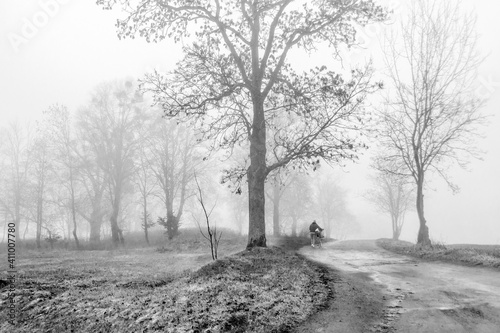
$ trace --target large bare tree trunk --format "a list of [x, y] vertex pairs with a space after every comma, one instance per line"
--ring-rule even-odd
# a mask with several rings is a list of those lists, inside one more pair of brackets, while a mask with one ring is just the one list
[[262, 172], [254, 171], [250, 166], [248, 174], [249, 198], [249, 231], [247, 248], [251, 248], [256, 246], [261, 247], [266, 247], [265, 224], [265, 202], [264, 187], [265, 177]]
[[[44, 183], [44, 176], [45, 178], [44, 169], [44, 165], [42, 165], [40, 173], [37, 176], [39, 177], [37, 187], [37, 195], [36, 218], [36, 244], [38, 249], [42, 248], [41, 247], [41, 237], [43, 218], [43, 205]], [[42, 164], [46, 162], [42, 161]]]
[[424, 214], [424, 207], [423, 184], [423, 180], [419, 179], [417, 182], [417, 191], [416, 206], [417, 212], [419, 219], [419, 225], [420, 225], [418, 234], [417, 243], [422, 246], [430, 246], [431, 242], [429, 236], [429, 230], [426, 224], [426, 220]]
[[29, 227], [29, 223], [25, 223], [26, 226], [24, 231], [23, 234], [23, 242], [26, 238], [26, 235], [28, 231]]
[[177, 214], [177, 217], [174, 213], [173, 202], [173, 196], [169, 196], [167, 199], [166, 208], [167, 213], [166, 220], [164, 226], [166, 226], [168, 239], [171, 240], [178, 235], [179, 224], [181, 215], [181, 214], [180, 210]]
[[393, 215], [392, 218], [392, 226], [393, 232], [392, 239], [395, 240], [399, 240], [400, 235], [402, 230], [400, 225], [399, 222], [399, 217]]
[[265, 190], [266, 166], [266, 139], [263, 100], [259, 96], [253, 98], [253, 103], [254, 117], [252, 127], [252, 131], [250, 139], [250, 165], [248, 169], [249, 207], [249, 231], [247, 248], [258, 247], [266, 247], [265, 222]]
[[114, 193], [113, 210], [110, 219], [110, 223], [112, 235], [113, 244], [117, 247], [120, 243], [123, 244], [124, 242], [123, 236], [120, 229], [118, 225], [118, 217], [120, 209], [121, 189], [119, 186], [117, 186]]
[[174, 237], [178, 235], [179, 224], [179, 220], [180, 220], [179, 216], [175, 216], [172, 212], [167, 212], [167, 219], [166, 223], [168, 239], [170, 240], [174, 238]]
[[102, 194], [102, 190], [96, 187], [96, 192], [93, 194], [95, 195], [92, 201], [92, 209], [91, 214], [89, 218], [84, 215], [80, 214], [89, 222], [90, 228], [90, 235], [89, 240], [92, 246], [100, 243], [101, 239], [101, 228], [104, 214], [103, 210], [101, 206]]
[[394, 240], [398, 240], [397, 229], [397, 222], [394, 216], [392, 214], [391, 218], [392, 222], [392, 239]]
[[[400, 232], [398, 224], [399, 218], [399, 204], [398, 206], [399, 201], [398, 199], [398, 202], [394, 202], [394, 200], [392, 188], [389, 183], [387, 186], [389, 193], [389, 205], [391, 213], [392, 227], [392, 239], [394, 240], [398, 240]], [[399, 191], [398, 194], [399, 196]]]
[[149, 239], [148, 236], [148, 227], [147, 208], [147, 198], [145, 195], [143, 198], [143, 218], [144, 228], [145, 238], [148, 245], [150, 245]]
[[75, 242], [77, 249], [80, 249], [80, 245], [79, 240], [77, 234], [77, 229], [76, 220], [74, 212], [72, 213], [73, 217], [73, 227], [72, 234], [75, 241]]
[[[69, 168], [70, 178], [70, 182], [71, 202], [71, 210], [73, 226], [73, 232], [72, 232], [75, 242], [77, 249], [80, 249], [80, 245], [79, 240], [77, 234], [76, 212], [75, 199], [75, 194], [73, 180], [73, 172], [71, 164]], [[66, 154], [70, 155], [69, 150], [69, 146]]]
[[42, 211], [42, 205], [43, 205], [42, 201], [43, 199], [39, 197], [37, 201], [37, 211], [36, 222], [37, 226], [36, 233], [36, 244], [38, 249], [42, 248], [41, 247], [41, 240], [42, 222], [43, 222], [42, 217], [43, 216]]
[[118, 246], [120, 241], [119, 233], [119, 229], [117, 221], [117, 214], [114, 209], [110, 219], [111, 230], [112, 236], [113, 245]]

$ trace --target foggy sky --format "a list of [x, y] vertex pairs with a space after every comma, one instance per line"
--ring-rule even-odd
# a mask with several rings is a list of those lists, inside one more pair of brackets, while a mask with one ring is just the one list
[[[93, 1], [60, 0], [38, 1], [1, 0], [0, 5], [0, 125], [4, 125], [14, 118], [36, 120], [49, 105], [56, 103], [67, 105], [73, 111], [86, 102], [90, 92], [95, 86], [103, 81], [132, 76], [138, 78], [154, 68], [165, 70], [171, 69], [181, 56], [181, 46], [165, 41], [160, 44], [149, 44], [140, 38], [118, 41], [114, 24], [120, 13], [101, 10]], [[485, 138], [479, 141], [481, 148], [485, 150], [484, 161], [472, 161], [469, 173], [457, 167], [452, 170], [452, 178], [461, 188], [461, 193], [453, 195], [442, 180], [433, 179], [426, 192], [426, 216], [430, 230], [431, 239], [448, 243], [500, 243], [500, 119], [493, 117], [490, 125], [485, 132]], [[484, 111], [495, 115], [500, 109], [500, 23], [498, 16], [500, 5], [497, 1], [482, 1], [475, 4], [477, 10], [481, 52], [487, 57], [480, 69], [478, 94], [489, 99]], [[348, 164], [344, 170], [339, 172], [342, 185], [349, 190], [349, 206], [364, 231], [355, 238], [391, 237], [389, 218], [377, 213], [373, 207], [361, 197], [367, 189], [368, 154], [357, 164]], [[369, 28], [362, 31], [366, 51], [358, 51], [352, 56], [363, 59], [375, 54], [377, 29]], [[415, 242], [418, 226], [418, 220], [415, 212], [408, 212], [401, 238]], [[393, 6], [397, 14], [400, 5], [398, 1], [385, 1]], [[309, 62], [322, 58], [323, 54], [311, 56], [305, 60]]]

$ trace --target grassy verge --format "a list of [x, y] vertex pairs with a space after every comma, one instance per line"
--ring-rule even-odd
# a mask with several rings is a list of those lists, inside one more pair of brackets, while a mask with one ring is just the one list
[[380, 247], [393, 252], [429, 260], [437, 260], [474, 266], [482, 266], [500, 268], [500, 246], [496, 245], [482, 245], [462, 244], [452, 245], [436, 244], [432, 247], [426, 248], [420, 248], [411, 243], [403, 241], [396, 241], [388, 239], [380, 239], [376, 241]]
[[[55, 251], [39, 254], [23, 255], [18, 268], [19, 272], [16, 288], [17, 320], [16, 332], [132, 332], [154, 331], [175, 332], [285, 332], [306, 318], [326, 301], [328, 292], [318, 268], [289, 251], [276, 247], [246, 251], [228, 255], [233, 248], [244, 248], [244, 243], [228, 241], [225, 249], [221, 240], [221, 259], [212, 263], [206, 250], [192, 242], [163, 247], [160, 251], [154, 248], [114, 251]], [[8, 299], [4, 288], [0, 293], [0, 332], [13, 332], [7, 321], [4, 304]], [[288, 247], [293, 248], [301, 245], [300, 241], [285, 241]]]

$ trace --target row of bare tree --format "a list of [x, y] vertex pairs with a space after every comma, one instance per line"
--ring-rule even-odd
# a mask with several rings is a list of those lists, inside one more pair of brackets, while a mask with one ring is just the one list
[[456, 166], [466, 167], [472, 157], [480, 157], [480, 149], [474, 144], [488, 118], [480, 111], [485, 101], [475, 94], [475, 80], [478, 68], [482, 60], [478, 48], [478, 37], [475, 14], [459, 1], [438, 1], [420, 0], [411, 3], [407, 15], [401, 18], [397, 27], [385, 35], [384, 51], [389, 88], [380, 111], [377, 133], [381, 149], [374, 160], [373, 166], [379, 173], [379, 183], [385, 194], [385, 200], [378, 201], [391, 216], [395, 238], [399, 237], [409, 198], [413, 201], [419, 219], [418, 244], [424, 246], [432, 245], [424, 209], [424, 193], [430, 178], [436, 175], [443, 178], [452, 190], [457, 192], [458, 186], [452, 182], [449, 172], [450, 168]]
[[[73, 238], [77, 248], [81, 247], [82, 226], [88, 231], [85, 240], [95, 247], [103, 238], [102, 231], [109, 230], [115, 246], [124, 243], [124, 230], [130, 229], [140, 210], [140, 217], [145, 239], [149, 243], [148, 231], [156, 224], [162, 225], [169, 239], [177, 235], [187, 200], [197, 194], [193, 175], [198, 174], [201, 185], [207, 193], [205, 202], [212, 202], [218, 195], [228, 198], [226, 208], [235, 213], [231, 218], [242, 234], [247, 214], [247, 192], [239, 190], [240, 196], [227, 192], [219, 195], [218, 185], [220, 176], [206, 159], [214, 151], [194, 138], [194, 132], [172, 120], [161, 118], [162, 112], [145, 101], [132, 80], [119, 80], [98, 85], [94, 90], [88, 103], [72, 113], [63, 105], [53, 105], [44, 111], [42, 118], [33, 127], [15, 121], [2, 130], [1, 164], [4, 171], [1, 177], [0, 205], [5, 223], [15, 221], [17, 239], [24, 228], [24, 237], [30, 225], [35, 226], [36, 243], [39, 248], [44, 234], [51, 246], [63, 231], [65, 239]], [[272, 203], [274, 236], [289, 233], [293, 235], [310, 219], [322, 219], [329, 233], [335, 222], [336, 235], [342, 234], [342, 223], [347, 225], [345, 200], [339, 186], [330, 179], [322, 179], [313, 184], [303, 172], [290, 170], [276, 175], [268, 185], [268, 195]], [[229, 159], [237, 162], [239, 153]]]
[[90, 102], [79, 109], [74, 117], [64, 105], [52, 105], [43, 113], [43, 118], [30, 128], [17, 122], [12, 123], [2, 131], [1, 162], [3, 171], [1, 178], [0, 204], [5, 220], [16, 222], [16, 237], [20, 240], [21, 227], [27, 230], [30, 223], [36, 224], [36, 240], [39, 248], [43, 228], [50, 234], [54, 234], [61, 222], [70, 224], [75, 245], [80, 248], [79, 231], [80, 220], [85, 220], [88, 224], [90, 244], [100, 243], [103, 220], [108, 218], [112, 239], [115, 244], [124, 242], [123, 229], [127, 222], [125, 198], [128, 203], [139, 200], [142, 207], [142, 225], [148, 241], [148, 229], [152, 224], [148, 203], [153, 195], [162, 201], [165, 214], [158, 222], [165, 225], [169, 238], [176, 236], [187, 195], [186, 189], [197, 166], [195, 159], [198, 147], [193, 137], [185, 127], [161, 118], [161, 113], [151, 108], [138, 92], [135, 82], [124, 80], [101, 84], [93, 91]]
[[[170, 39], [184, 42], [184, 57], [170, 73], [150, 73], [143, 79], [143, 89], [153, 94], [154, 101], [169, 116], [201, 129], [205, 139], [214, 139], [215, 147], [231, 150], [244, 146], [247, 152], [245, 162], [227, 171], [227, 179], [236, 180], [238, 192], [243, 179], [247, 180], [249, 197], [249, 228], [248, 247], [266, 246], [265, 183], [283, 168], [301, 168], [316, 169], [321, 161], [336, 165], [355, 159], [367, 143], [360, 138], [371, 119], [365, 100], [383, 86], [374, 80], [371, 65], [345, 73], [332, 71], [329, 67], [340, 57], [333, 57], [330, 63], [301, 72], [289, 62], [289, 57], [296, 49], [312, 53], [321, 45], [328, 45], [334, 55], [339, 55], [343, 46], [356, 47], [357, 30], [361, 27], [386, 21], [391, 13], [371, 0], [363, 1], [225, 0], [179, 0], [173, 1], [145, 0], [135, 1], [97, 0], [98, 4], [107, 9], [118, 7], [124, 15], [117, 24], [119, 38], [140, 36], [154, 42]], [[409, 16], [398, 18], [400, 35], [389, 40], [385, 51], [389, 87], [384, 111], [380, 109], [377, 140], [382, 152], [373, 165], [384, 174], [393, 174], [416, 186], [416, 209], [420, 222], [418, 244], [430, 244], [428, 229], [424, 213], [424, 191], [429, 172], [434, 171], [445, 177], [445, 165], [462, 161], [462, 152], [471, 153], [470, 138], [482, 117], [478, 112], [481, 102], [471, 95], [471, 83], [478, 64], [474, 18], [458, 1], [417, 0], [408, 8]]]
[[[158, 221], [165, 226], [169, 235], [175, 235], [185, 204], [186, 186], [193, 174], [187, 167], [197, 168], [193, 160], [197, 144], [203, 142], [208, 155], [224, 150], [232, 158], [226, 166], [223, 182], [231, 181], [237, 194], [242, 192], [242, 183], [246, 180], [248, 191], [248, 247], [266, 246], [266, 181], [285, 182], [279, 176], [290, 170], [317, 169], [321, 161], [334, 165], [342, 165], [347, 160], [356, 160], [361, 151], [367, 147], [364, 133], [372, 118], [365, 100], [383, 88], [383, 83], [374, 81], [374, 70], [370, 64], [358, 69], [336, 72], [328, 68], [329, 63], [300, 72], [287, 59], [298, 48], [312, 53], [318, 45], [327, 44], [339, 55], [341, 45], [356, 46], [356, 32], [359, 27], [385, 21], [389, 15], [388, 11], [371, 0], [301, 2], [292, 0], [179, 0], [173, 1], [145, 0], [135, 1], [97, 0], [106, 9], [120, 6], [125, 16], [117, 24], [119, 37], [132, 37], [137, 34], [153, 42], [168, 38], [185, 41], [184, 57], [170, 73], [148, 73], [141, 82], [141, 92], [151, 93], [154, 104], [168, 117], [198, 131], [197, 141], [179, 127], [159, 130], [154, 126], [175, 126], [170, 123], [149, 118], [142, 96], [130, 82], [98, 87], [88, 105], [77, 115], [77, 127], [59, 125], [47, 131], [41, 126], [34, 139], [36, 144], [23, 146], [22, 138], [8, 133], [9, 150], [7, 170], [11, 173], [2, 202], [6, 212], [19, 224], [25, 193], [38, 197], [31, 218], [37, 222], [43, 219], [45, 209], [43, 197], [50, 189], [51, 168], [59, 170], [68, 193], [62, 201], [71, 211], [75, 240], [79, 202], [86, 202], [92, 213], [86, 220], [99, 226], [104, 215], [100, 205], [104, 197], [111, 205], [108, 213], [113, 241], [117, 244], [123, 241], [120, 219], [124, 196], [141, 161], [150, 167], [142, 169], [143, 218], [145, 231], [148, 226], [147, 197], [160, 188], [167, 215]], [[475, 20], [458, 2], [448, 1], [418, 0], [408, 9], [409, 17], [400, 19], [399, 36], [389, 37], [385, 52], [388, 78], [386, 99], [378, 115], [376, 143], [382, 148], [373, 165], [384, 175], [394, 175], [404, 182], [414, 184], [416, 195], [415, 205], [420, 221], [418, 244], [431, 244], [424, 211], [424, 190], [431, 171], [446, 178], [447, 166], [464, 164], [464, 158], [478, 152], [470, 145], [478, 127], [485, 119], [479, 111], [482, 103], [472, 92], [473, 77], [480, 62], [476, 45]], [[270, 196], [278, 203], [280, 188], [276, 185]], [[152, 183], [147, 176], [150, 171], [154, 175]], [[274, 222], [273, 229], [277, 232], [279, 223]], [[166, 134], [177, 133], [174, 140]]]

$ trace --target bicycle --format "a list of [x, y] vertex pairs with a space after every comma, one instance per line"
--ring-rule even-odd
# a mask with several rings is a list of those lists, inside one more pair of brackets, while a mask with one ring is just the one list
[[322, 247], [322, 238], [324, 238], [323, 233], [322, 231], [318, 231], [314, 232], [310, 232], [310, 234], [312, 239], [311, 245], [312, 247], [316, 247], [316, 246], [320, 248]]

